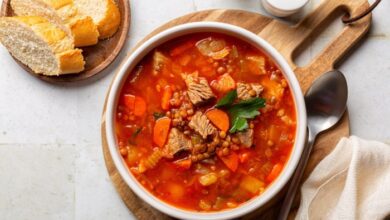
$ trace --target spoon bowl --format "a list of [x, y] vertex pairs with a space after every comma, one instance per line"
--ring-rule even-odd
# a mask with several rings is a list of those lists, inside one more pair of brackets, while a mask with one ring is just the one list
[[327, 130], [332, 127], [338, 122], [345, 112], [348, 95], [347, 83], [345, 77], [340, 71], [334, 70], [329, 72], [328, 72], [318, 78], [309, 89], [306, 94], [305, 98], [308, 120], [308, 126], [311, 131], [318, 133], [322, 131]]

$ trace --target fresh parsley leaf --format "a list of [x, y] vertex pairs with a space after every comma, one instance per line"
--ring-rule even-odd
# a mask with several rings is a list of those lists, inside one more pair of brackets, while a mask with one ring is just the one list
[[229, 92], [217, 102], [216, 106], [217, 108], [226, 107], [232, 105], [235, 100], [237, 97], [237, 91], [235, 90], [233, 90]]
[[254, 98], [246, 100], [245, 100], [238, 103], [230, 106], [228, 110], [230, 118], [232, 122], [232, 126], [230, 130], [230, 133], [234, 133], [238, 131], [242, 131], [248, 128], [248, 124], [247, 119], [252, 119], [259, 115], [260, 115], [259, 108], [261, 108], [265, 107], [265, 99], [259, 98]]
[[165, 116], [165, 114], [160, 112], [154, 112], [153, 115], [155, 120], [156, 120]]
[[228, 131], [231, 133], [235, 133], [235, 132], [244, 130], [248, 128], [248, 124], [247, 119], [239, 117], [237, 117], [233, 122], [233, 124], [230, 130]]

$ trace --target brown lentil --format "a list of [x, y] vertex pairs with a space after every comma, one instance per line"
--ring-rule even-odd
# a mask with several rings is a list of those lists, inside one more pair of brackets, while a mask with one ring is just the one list
[[226, 132], [224, 131], [220, 131], [219, 136], [223, 139], [227, 138], [226, 137]]
[[224, 141], [222, 145], [222, 147], [226, 148], [230, 146], [228, 145], [230, 145], [228, 141]]
[[240, 142], [239, 138], [235, 137], [233, 137], [232, 140], [232, 142], [236, 144], [240, 144]]
[[185, 110], [181, 110], [180, 112], [180, 116], [184, 118], [187, 117], [187, 112]]
[[223, 148], [222, 153], [223, 156], [227, 156], [230, 152], [231, 151], [227, 148]]
[[255, 97], [257, 94], [255, 90], [251, 89], [249, 92], [249, 94], [251, 97]]
[[127, 156], [128, 152], [129, 151], [125, 148], [121, 148], [120, 150], [120, 154], [123, 156]]
[[187, 114], [189, 115], [193, 115], [194, 114], [194, 110], [191, 108], [187, 110]]
[[220, 74], [222, 74], [226, 72], [226, 68], [222, 66], [220, 66], [219, 68], [218, 66], [217, 72]]

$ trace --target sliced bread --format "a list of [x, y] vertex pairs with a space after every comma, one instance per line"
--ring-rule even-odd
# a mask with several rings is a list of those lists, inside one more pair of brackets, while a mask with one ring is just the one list
[[33, 70], [35, 73], [52, 76], [56, 75], [76, 73], [83, 71], [85, 63], [80, 49], [74, 49], [73, 40], [63, 31], [43, 17], [33, 16], [19, 16], [15, 17], [0, 17], [0, 41], [15, 58], [19, 60]]
[[79, 12], [77, 8], [74, 4], [73, 0], [11, 0], [11, 5], [15, 13], [20, 16], [39, 16], [43, 17], [47, 19], [51, 22], [55, 24], [66, 32], [70, 36], [74, 39], [74, 43], [76, 47], [90, 46], [97, 44], [98, 40], [99, 34], [97, 27], [91, 17], [84, 15]]
[[76, 5], [80, 12], [88, 16], [92, 17], [92, 18], [97, 26], [100, 34], [99, 38], [102, 39], [108, 38], [115, 34], [120, 24], [120, 13], [119, 9], [114, 0], [74, 0], [75, 5]]

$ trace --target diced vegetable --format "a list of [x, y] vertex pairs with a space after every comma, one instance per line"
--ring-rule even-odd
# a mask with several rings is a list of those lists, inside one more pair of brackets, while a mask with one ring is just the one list
[[223, 156], [221, 152], [222, 151], [218, 151], [217, 156], [223, 161], [227, 168], [234, 172], [237, 170], [238, 166], [238, 159], [239, 161], [238, 155], [234, 152], [230, 152], [230, 154], [226, 156]]
[[211, 37], [204, 39], [196, 43], [196, 46], [198, 49], [203, 55], [212, 57], [212, 58], [217, 60], [222, 59], [228, 55], [229, 55], [230, 51], [230, 50], [227, 46], [226, 48], [226, 43], [225, 41], [221, 39], [217, 39]]
[[173, 92], [170, 86], [166, 86], [164, 89], [161, 103], [161, 106], [163, 110], [168, 110], [170, 107], [170, 100], [172, 97]]
[[257, 75], [261, 75], [266, 74], [265, 63], [266, 61], [264, 57], [262, 56], [248, 56], [247, 59], [247, 64], [249, 71], [253, 74]]
[[199, 203], [199, 208], [205, 211], [206, 211], [210, 210], [212, 206], [211, 206], [210, 202], [208, 202], [204, 200], [200, 200]]
[[167, 192], [171, 193], [170, 194], [170, 198], [172, 198], [174, 200], [178, 200], [184, 197], [185, 195], [185, 191], [184, 186], [181, 185], [173, 182], [169, 182], [167, 185]]
[[145, 114], [146, 110], [146, 103], [143, 98], [137, 96], [136, 95], [135, 100], [134, 115], [137, 116], [141, 116]]
[[131, 165], [129, 166], [135, 165], [139, 158], [139, 152], [137, 147], [131, 145], [128, 150], [127, 159], [127, 164]]
[[227, 73], [219, 77], [218, 78], [218, 79], [211, 82], [211, 87], [217, 91], [223, 93], [225, 93], [235, 89], [236, 88], [236, 84], [234, 79], [230, 76], [231, 75]]
[[226, 203], [227, 207], [232, 208], [234, 208], [238, 206], [238, 204], [236, 202], [230, 201]]
[[278, 143], [279, 141], [279, 140], [281, 133], [281, 128], [278, 126], [274, 125], [270, 125], [269, 129], [268, 130], [268, 140], [272, 141], [274, 143]]
[[283, 169], [283, 165], [279, 163], [278, 163], [274, 165], [271, 171], [267, 177], [266, 178], [267, 181], [270, 182], [271, 182], [277, 178], [282, 170]]
[[127, 108], [131, 111], [133, 111], [135, 106], [135, 96], [133, 95], [127, 94], [123, 96], [124, 98], [124, 103]]
[[260, 191], [265, 187], [265, 183], [251, 176], [247, 175], [243, 177], [241, 181], [240, 187], [254, 194], [259, 192]]
[[190, 158], [187, 158], [179, 160], [173, 162], [177, 167], [178, 169], [183, 170], [187, 170], [191, 167], [192, 161]]
[[284, 93], [284, 89], [281, 84], [273, 80], [267, 78], [261, 80], [261, 83], [264, 87], [264, 92], [263, 94], [265, 98], [270, 99], [273, 97], [276, 101], [280, 101], [282, 98]]
[[187, 54], [186, 55], [180, 56], [179, 61], [180, 65], [185, 66], [187, 66], [190, 62], [192, 58], [191, 59], [191, 55]]
[[170, 51], [170, 55], [173, 56], [177, 56], [192, 48], [195, 44], [195, 42], [193, 41], [188, 41], [180, 45], [175, 47], [175, 48]]
[[156, 145], [160, 147], [163, 147], [167, 139], [169, 132], [171, 123], [171, 119], [167, 117], [164, 117], [157, 120], [154, 126], [153, 133], [153, 140]]
[[169, 60], [169, 58], [167, 57], [162, 53], [158, 51], [155, 51], [153, 55], [153, 75], [158, 75], [158, 73], [162, 72], [163, 69], [167, 64]]
[[218, 128], [221, 130], [226, 132], [229, 128], [229, 118], [228, 114], [221, 110], [217, 109], [213, 109], [206, 112], [206, 114], [207, 118]]
[[206, 186], [212, 185], [213, 184], [217, 182], [218, 178], [217, 174], [213, 173], [215, 172], [210, 172], [212, 173], [209, 173], [199, 177], [199, 181], [201, 185]]

